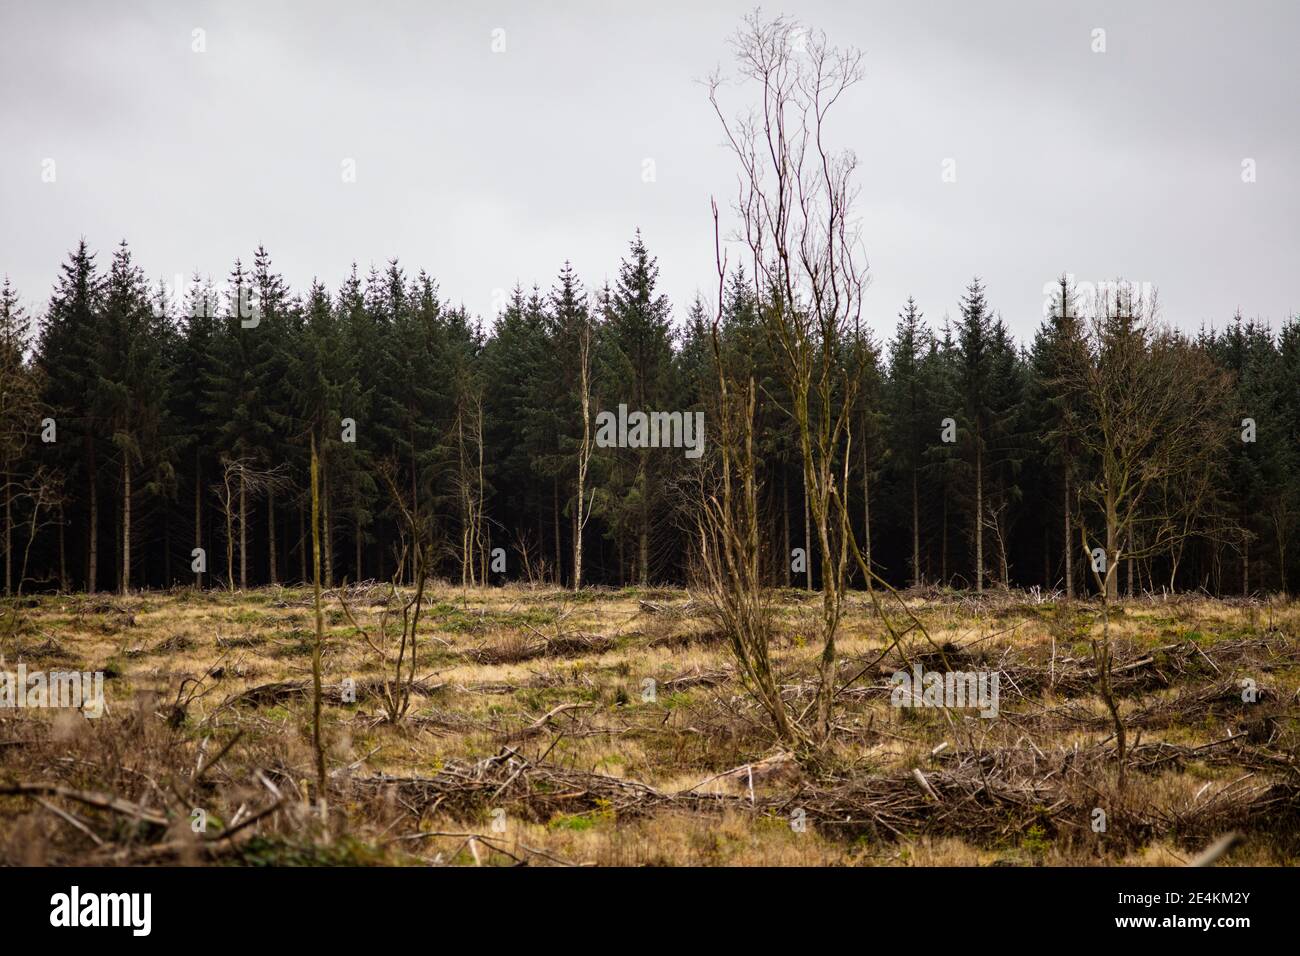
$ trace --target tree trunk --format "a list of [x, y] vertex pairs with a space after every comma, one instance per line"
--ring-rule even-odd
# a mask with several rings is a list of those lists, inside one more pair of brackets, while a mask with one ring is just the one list
[[[412, 423], [409, 434], [411, 449], [411, 467], [412, 515], [418, 518], [419, 512], [418, 485], [418, 474], [416, 454], [416, 445], [414, 427]], [[412, 583], [415, 581], [416, 567], [416, 542], [413, 540], [408, 557]], [[408, 408], [408, 418], [414, 423], [417, 413], [414, 408]], [[326, 540], [328, 541], [328, 532]]]
[[58, 507], [59, 515], [59, 553], [60, 587], [61, 591], [66, 593], [69, 589], [69, 584], [66, 561], [66, 546], [65, 535], [66, 521], [63, 504], [61, 502]]
[[118, 520], [112, 523], [114, 538], [112, 548], [113, 560], [119, 563], [112, 565], [113, 571], [113, 576], [110, 587], [114, 591], [120, 591], [122, 580], [121, 564], [120, 560], [123, 542], [122, 527], [123, 512], [121, 506], [121, 498], [119, 498], [118, 504], [119, 508]]
[[472, 585], [472, 555], [470, 551], [470, 533], [468, 513], [463, 518], [462, 535], [462, 588], [467, 588]]
[[232, 592], [235, 590], [234, 559], [233, 504], [228, 483], [223, 483], [224, 496], [222, 500], [225, 523], [225, 533], [227, 565], [227, 589]]
[[124, 596], [130, 592], [131, 548], [131, 472], [129, 454], [123, 453], [123, 503], [122, 526], [122, 555], [121, 592]]
[[[864, 562], [869, 572], [873, 568], [872, 557], [870, 507], [870, 491], [867, 448], [864, 441], [863, 450], [863, 466], [862, 485], [864, 500]], [[868, 591], [874, 589], [870, 573], [867, 573], [865, 585]]]
[[976, 441], [975, 483], [976, 490], [975, 499], [976, 520], [975, 527], [976, 560], [975, 565], [975, 587], [977, 595], [981, 595], [983, 591], [984, 569], [983, 538], [983, 495], [982, 472], [982, 448], [980, 444], [980, 437], [977, 432]]
[[562, 570], [562, 562], [558, 484], [558, 476], [554, 476], [553, 481], [553, 527], [554, 537], [555, 579], [556, 584], [562, 586], [563, 579]]
[[300, 581], [304, 586], [309, 580], [307, 562], [307, 554], [309, 545], [307, 537], [307, 527], [304, 502], [300, 498], [298, 507], [299, 527]]
[[1065, 580], [1066, 600], [1071, 601], [1075, 598], [1073, 563], [1071, 488], [1070, 473], [1067, 461], [1064, 477], [1064, 538]]
[[315, 641], [312, 658], [313, 686], [313, 739], [317, 777], [317, 802], [323, 806], [325, 790], [326, 772], [321, 723], [322, 719], [322, 671], [323, 617], [322, 613], [319, 517], [318, 464], [314, 432], [311, 439], [311, 461], [310, 465], [314, 604]]
[[[354, 519], [355, 555], [355, 569], [356, 581], [359, 582], [363, 579], [362, 574], [363, 546], [359, 502], [354, 508], [353, 515]], [[360, 497], [358, 490], [358, 503]]]
[[1249, 540], [1244, 541], [1242, 565], [1243, 597], [1249, 597], [1250, 593], [1250, 549]]
[[334, 587], [333, 542], [331, 504], [332, 498], [328, 476], [327, 460], [325, 456], [321, 456], [319, 467], [321, 484], [320, 497], [323, 508], [323, 522], [322, 526], [323, 546], [324, 576], [325, 587], [330, 588]]
[[[170, 517], [170, 509], [164, 504], [162, 515], [164, 544], [163, 553], [163, 577], [164, 587], [170, 588], [173, 583], [170, 572], [170, 565], [172, 554], [171, 550]], [[142, 580], [147, 581], [147, 574], [142, 573]]]
[[917, 587], [921, 582], [920, 554], [919, 541], [919, 485], [917, 468], [913, 465], [912, 474], [912, 584]]
[[1004, 523], [1006, 500], [1003, 483], [1000, 478], [998, 485], [998, 500], [1001, 504], [995, 514], [995, 526], [1000, 578], [1000, 586], [1004, 589], [1010, 589], [1009, 562], [1007, 551], [1007, 538], [1008, 530]]
[[581, 521], [585, 491], [585, 470], [580, 464], [577, 482], [577, 505], [574, 520], [574, 571], [573, 588], [576, 592], [582, 588], [583, 563], [583, 536]]
[[[194, 534], [195, 548], [200, 550], [203, 546], [202, 527], [202, 501], [201, 490], [202, 482], [199, 456], [196, 451], [195, 462], [194, 511], [195, 530]], [[195, 572], [195, 587], [202, 590], [202, 572]]]
[[648, 536], [646, 528], [643, 523], [639, 535], [638, 579], [641, 586], [644, 587], [648, 585]]
[[948, 528], [949, 524], [948, 515], [949, 511], [948, 490], [945, 482], [943, 497], [941, 551], [941, 579], [944, 587], [948, 585]]
[[1051, 588], [1051, 566], [1050, 555], [1051, 555], [1049, 526], [1045, 524], [1043, 530], [1043, 551], [1044, 571], [1042, 580], [1044, 589]]
[[239, 492], [240, 528], [240, 590], [247, 590], [247, 512], [246, 508], [247, 500], [245, 479], [241, 468]]
[[87, 591], [92, 594], [97, 591], [98, 550], [98, 509], [97, 480], [94, 451], [92, 443], [89, 461], [88, 483], [89, 487], [88, 542]]
[[813, 566], [811, 542], [811, 524], [810, 507], [807, 472], [803, 469], [803, 501], [804, 535], [803, 546], [805, 553], [806, 575], [806, 589], [810, 591], [813, 589]]
[[1117, 569], [1113, 567], [1118, 558], [1118, 527], [1117, 508], [1113, 500], [1108, 497], [1106, 501], [1106, 546], [1105, 551], [1106, 565], [1104, 581], [1105, 589], [1105, 597], [1108, 602], [1114, 602], [1118, 596], [1118, 578]]
[[275, 520], [274, 489], [267, 488], [267, 509], [268, 533], [269, 583], [273, 586], [278, 585], [277, 562], [277, 540]]
[[4, 545], [5, 571], [4, 592], [7, 596], [12, 593], [12, 544], [11, 477], [8, 458], [6, 454], [4, 474], [5, 511], [4, 518]]
[[782, 510], [784, 545], [783, 559], [785, 588], [792, 587], [790, 518], [789, 484], [788, 469], [783, 474], [782, 483], [783, 505]]
[[640, 469], [642, 494], [641, 519], [639, 538], [639, 581], [642, 587], [648, 586], [648, 538], [649, 516], [648, 512], [649, 490], [649, 478], [644, 456], [641, 460]]
[[1280, 525], [1275, 522], [1275, 529], [1276, 547], [1278, 555], [1278, 573], [1280, 594], [1284, 598], [1288, 596], [1287, 562], [1287, 544], [1286, 535], [1282, 533]]

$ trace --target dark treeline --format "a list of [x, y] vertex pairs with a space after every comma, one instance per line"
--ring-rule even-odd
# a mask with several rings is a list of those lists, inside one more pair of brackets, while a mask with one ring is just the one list
[[[690, 469], [700, 466], [679, 448], [590, 448], [594, 424], [583, 427], [584, 382], [589, 414], [612, 409], [706, 413], [714, 407], [713, 309], [698, 298], [677, 324], [656, 285], [658, 267], [637, 235], [613, 285], [588, 291], [566, 263], [549, 289], [516, 287], [491, 329], [441, 298], [435, 279], [392, 262], [363, 276], [354, 268], [337, 289], [290, 290], [262, 248], [232, 268], [223, 287], [196, 275], [180, 301], [149, 283], [124, 242], [105, 264], [82, 242], [64, 264], [46, 311], [32, 323], [6, 280], [0, 305], [5, 590], [109, 590], [193, 584], [242, 587], [305, 581], [309, 576], [308, 459], [313, 432], [321, 450], [325, 584], [400, 575], [397, 502], [410, 504], [434, 525], [439, 573], [467, 584], [527, 579], [586, 585], [690, 581]], [[1017, 344], [975, 279], [951, 319], [931, 323], [909, 299], [887, 341], [859, 337], [870, 355], [856, 413], [846, 489], [870, 560], [890, 582], [1096, 590], [1086, 560], [1088, 535], [1126, 555], [1118, 590], [1203, 589], [1218, 594], [1284, 590], [1300, 581], [1300, 414], [1300, 321], [1275, 330], [1236, 315], [1224, 329], [1187, 337], [1158, 324], [1151, 302], [1118, 285], [1085, 302], [1063, 278], [1032, 341]], [[742, 272], [728, 278], [721, 308], [722, 356], [758, 381], [757, 454], [773, 584], [817, 587], [816, 567], [789, 558], [808, 538], [802, 467], [785, 391], [760, 319], [765, 299]], [[1108, 507], [1125, 511], [1124, 541], [1106, 542]], [[1127, 429], [1124, 443], [1093, 440], [1115, 428]], [[207, 572], [192, 570], [201, 547]]]

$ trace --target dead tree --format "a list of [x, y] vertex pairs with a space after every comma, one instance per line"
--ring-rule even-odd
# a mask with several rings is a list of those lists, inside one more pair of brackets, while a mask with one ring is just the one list
[[595, 488], [588, 499], [586, 486], [595, 445], [591, 427], [592, 393], [592, 354], [594, 331], [591, 321], [584, 318], [577, 333], [579, 393], [582, 422], [582, 437], [578, 448], [574, 528], [574, 575], [573, 588], [575, 592], [582, 588], [583, 562], [583, 543], [584, 531], [590, 517], [595, 496]]
[[313, 429], [310, 442], [310, 486], [311, 504], [313, 597], [315, 638], [312, 656], [313, 694], [313, 745], [317, 775], [317, 802], [323, 807], [326, 782], [325, 751], [322, 733], [322, 710], [323, 698], [322, 673], [323, 626], [321, 582], [320, 501], [318, 473], [319, 465], [315, 432]]
[[[396, 724], [402, 720], [409, 709], [415, 677], [418, 631], [432, 554], [432, 542], [428, 519], [415, 511], [414, 501], [403, 494], [396, 480], [396, 467], [391, 464], [381, 465], [381, 476], [399, 515], [400, 549], [393, 578], [389, 583], [389, 593], [374, 627], [363, 627], [357, 620], [345, 597], [346, 588], [340, 589], [338, 599], [345, 615], [376, 657], [384, 673], [382, 702], [387, 722]], [[414, 588], [403, 593], [398, 587], [409, 553], [414, 571]]]
[[[719, 279], [719, 305], [711, 326], [710, 338], [717, 383], [715, 454], [702, 460], [698, 473], [699, 489], [695, 526], [700, 549], [693, 579], [715, 624], [726, 634], [744, 686], [763, 709], [779, 742], [794, 749], [804, 742], [800, 729], [788, 711], [773, 669], [769, 651], [772, 628], [771, 590], [765, 586], [760, 561], [760, 531], [762, 526], [754, 461], [754, 414], [757, 389], [752, 375], [741, 381], [728, 373], [720, 342], [721, 306], [726, 266], [717, 229], [717, 206], [713, 205]], [[713, 472], [707, 467], [716, 461]]]
[[[1111, 684], [1110, 616], [1118, 595], [1118, 571], [1121, 559], [1132, 560], [1162, 550], [1194, 529], [1194, 523], [1175, 524], [1149, 507], [1162, 489], [1206, 468], [1221, 451], [1226, 434], [1226, 382], [1207, 357], [1157, 322], [1157, 304], [1135, 296], [1130, 286], [1120, 282], [1100, 294], [1089, 333], [1087, 361], [1076, 366], [1065, 380], [1087, 412], [1077, 438], [1088, 459], [1097, 462], [1092, 481], [1080, 483], [1080, 543], [1101, 594], [1102, 634], [1091, 642], [1100, 693], [1113, 719], [1122, 785], [1127, 741], [1124, 724]], [[1100, 521], [1104, 538], [1095, 544], [1088, 531], [1088, 512]], [[1152, 534], [1153, 523], [1161, 528], [1162, 535]]]
[[[820, 555], [822, 595], [820, 683], [817, 698], [817, 736], [823, 741], [829, 736], [836, 675], [836, 645], [849, 563], [858, 551], [848, 509], [853, 414], [862, 370], [845, 363], [844, 356], [862, 357], [853, 347], [867, 274], [856, 222], [851, 213], [856, 160], [851, 152], [832, 152], [825, 140], [828, 112], [863, 75], [861, 52], [831, 47], [822, 33], [806, 31], [784, 16], [767, 21], [757, 12], [749, 17], [733, 42], [741, 77], [758, 87], [760, 106], [736, 120], [728, 119], [719, 102], [722, 79], [716, 73], [709, 83], [710, 99], [741, 170], [738, 200], [739, 234], [751, 258], [764, 329], [786, 380], [801, 454], [809, 517]], [[870, 568], [863, 562], [864, 578], [871, 579]]]
[[[479, 565], [486, 554], [484, 508], [485, 481], [484, 470], [483, 397], [481, 387], [469, 385], [462, 389], [454, 425], [458, 452], [458, 467], [456, 486], [462, 512], [461, 547], [462, 587], [467, 588], [486, 581], [486, 573], [480, 573]], [[416, 517], [412, 507], [412, 521]], [[418, 554], [411, 557], [418, 562]], [[398, 561], [400, 568], [405, 561]]]
[[43, 466], [38, 466], [33, 474], [14, 486], [6, 485], [6, 492], [12, 503], [25, 503], [28, 510], [25, 523], [26, 535], [15, 591], [6, 628], [6, 636], [11, 637], [16, 633], [23, 589], [28, 580], [29, 561], [32, 548], [42, 529], [59, 521], [65, 498], [63, 473]]
[[239, 586], [242, 591], [247, 588], [247, 504], [262, 494], [270, 494], [288, 487], [287, 468], [282, 465], [269, 468], [260, 467], [253, 459], [246, 457], [232, 458], [222, 455], [222, 481], [211, 488], [221, 507], [226, 530], [227, 588], [234, 591], [234, 548], [235, 544], [234, 525], [237, 517], [239, 528]]
[[[1096, 464], [1092, 480], [1080, 483], [1081, 524], [1090, 514], [1101, 521], [1105, 567], [1116, 567], [1123, 558], [1135, 558], [1166, 549], [1195, 531], [1196, 521], [1172, 522], [1154, 506], [1161, 492], [1209, 469], [1222, 450], [1229, 432], [1225, 401], [1228, 381], [1205, 354], [1159, 323], [1157, 302], [1136, 296], [1129, 284], [1117, 283], [1100, 294], [1089, 331], [1088, 359], [1068, 374], [1063, 384], [1077, 395], [1088, 412], [1076, 437], [1086, 456]], [[1118, 599], [1117, 575], [1103, 577], [1109, 602]], [[1090, 550], [1084, 560], [1095, 561]]]
[[[778, 736], [810, 740], [814, 759], [831, 737], [833, 704], [838, 694], [836, 638], [843, 612], [849, 563], [857, 564], [875, 610], [891, 635], [891, 649], [913, 630], [929, 640], [929, 633], [892, 588], [874, 573], [857, 542], [849, 507], [853, 416], [869, 350], [861, 348], [861, 305], [868, 274], [857, 222], [853, 214], [855, 158], [851, 152], [832, 152], [825, 139], [830, 109], [863, 77], [861, 52], [831, 47], [823, 33], [808, 31], [783, 16], [768, 20], [755, 12], [732, 40], [741, 77], [757, 90], [757, 106], [733, 121], [719, 104], [723, 81], [718, 73], [709, 80], [709, 95], [729, 148], [740, 164], [737, 237], [751, 260], [761, 324], [784, 377], [800, 450], [811, 534], [817, 537], [821, 571], [821, 652], [811, 732], [777, 726]], [[706, 574], [727, 577], [723, 584], [743, 591], [745, 606], [730, 614], [739, 638], [757, 645], [766, 640], [760, 585], [745, 582], [756, 570], [760, 526], [748, 518], [752, 488], [752, 387], [741, 386], [723, 407], [722, 423], [732, 422], [720, 438], [722, 501], [705, 507], [735, 527], [721, 536], [733, 542]], [[893, 599], [909, 623], [899, 631], [882, 607], [878, 591]], [[776, 722], [790, 720], [771, 700], [764, 703]], [[717, 546], [704, 528], [703, 543]], [[719, 273], [725, 272], [725, 261], [718, 255]]]

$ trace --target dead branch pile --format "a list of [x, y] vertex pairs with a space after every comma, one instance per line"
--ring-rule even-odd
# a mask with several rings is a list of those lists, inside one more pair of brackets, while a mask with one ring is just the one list
[[[1170, 687], [1179, 681], [1222, 677], [1239, 672], [1263, 673], [1300, 662], [1300, 645], [1274, 634], [1221, 642], [1204, 649], [1190, 639], [1124, 655], [1117, 654], [1111, 670], [1111, 684], [1118, 696], [1132, 696]], [[1004, 695], [1026, 697], [1050, 690], [1063, 697], [1085, 696], [1097, 692], [1097, 672], [1091, 657], [1058, 656], [1044, 660], [1011, 646], [1000, 648], [965, 648], [947, 643], [942, 649], [904, 659], [891, 654], [875, 668], [874, 677], [885, 682], [849, 691], [852, 696], [868, 697], [887, 696], [891, 688], [887, 678], [896, 671], [910, 671], [912, 664], [920, 664], [924, 671], [974, 670], [986, 669], [999, 671]]]
[[696, 668], [679, 676], [665, 680], [658, 686], [667, 691], [679, 691], [693, 686], [708, 687], [715, 687], [735, 677], [734, 671], [727, 668], [705, 669]]
[[674, 618], [680, 618], [692, 616], [700, 613], [701, 609], [694, 600], [689, 600], [682, 604], [670, 604], [658, 603], [647, 600], [638, 601], [639, 610], [645, 613]]
[[653, 648], [680, 649], [695, 645], [705, 646], [724, 643], [727, 639], [725, 634], [721, 631], [716, 629], [701, 631], [684, 631], [652, 638], [646, 645]]
[[[1161, 837], [1192, 844], [1231, 829], [1264, 828], [1272, 833], [1300, 817], [1300, 777], [1256, 781], [1254, 772], [1230, 782], [1208, 786], [1193, 799], [1166, 809], [1132, 792], [1120, 798], [1097, 790], [1106, 766], [1114, 761], [1114, 751], [1104, 745], [1047, 752], [1017, 747], [947, 756], [934, 768], [861, 775], [819, 784], [805, 783], [787, 796], [705, 792], [704, 785], [728, 774], [717, 774], [689, 790], [664, 792], [637, 781], [548, 764], [509, 747], [478, 763], [450, 762], [433, 777], [375, 776], [353, 780], [355, 785], [377, 795], [390, 792], [417, 813], [441, 809], [463, 819], [476, 819], [493, 807], [504, 807], [532, 822], [597, 810], [627, 817], [666, 811], [742, 811], [786, 817], [801, 809], [807, 819], [840, 836], [870, 835], [880, 840], [920, 833], [960, 836], [990, 845], [1018, 842], [1029, 827], [1038, 826], [1046, 835], [1077, 838], [1089, 830], [1090, 813], [1102, 802], [1110, 807], [1108, 841], [1131, 845]], [[1167, 744], [1140, 745], [1130, 753], [1135, 768], [1155, 774], [1177, 761], [1214, 759], [1278, 768], [1289, 757], [1244, 747], [1240, 742], [1223, 741], [1210, 748], [1181, 748]]]
[[389, 791], [421, 812], [443, 809], [461, 818], [474, 818], [494, 807], [508, 807], [525, 819], [543, 823], [555, 816], [601, 809], [622, 816], [635, 816], [670, 807], [697, 810], [740, 803], [736, 798], [718, 794], [696, 793], [669, 794], [637, 781], [534, 761], [510, 747], [504, 747], [496, 755], [476, 762], [450, 761], [433, 777], [402, 777], [382, 775], [354, 779], [353, 786], [379, 795]]
[[551, 638], [541, 637], [481, 646], [463, 651], [464, 656], [476, 663], [489, 665], [515, 663], [545, 657], [557, 657], [564, 658], [603, 653], [614, 648], [617, 641], [611, 636], [574, 632], [559, 635]]
[[1243, 702], [1243, 691], [1239, 680], [1230, 678], [1211, 685], [1185, 690], [1170, 698], [1158, 700], [1125, 716], [1126, 724], [1133, 727], [1160, 728], [1197, 723], [1211, 716], [1220, 718], [1237, 715], [1250, 722], [1271, 721], [1273, 717], [1263, 705], [1276, 702], [1276, 695], [1271, 689], [1261, 686], [1254, 690], [1255, 700], [1250, 703]]
[[[28, 726], [29, 733], [7, 757], [5, 771], [0, 777], [0, 804], [7, 820], [18, 820], [12, 833], [0, 834], [0, 859], [30, 859], [53, 864], [109, 865], [213, 861], [240, 853], [252, 837], [302, 826], [300, 797], [292, 780], [286, 782], [298, 799], [291, 799], [261, 770], [232, 766], [237, 746], [244, 757], [250, 754], [242, 730], [223, 739], [185, 740], [145, 708], [118, 716], [106, 716], [96, 730], [58, 739], [67, 755], [53, 762], [49, 758], [50, 728]], [[263, 744], [260, 753], [271, 756]]]
[[[221, 707], [236, 706], [274, 706], [305, 697], [311, 690], [311, 682], [305, 679], [273, 682], [253, 687], [232, 696], [223, 703]], [[331, 684], [323, 688], [326, 699], [335, 704], [358, 702], [381, 698], [385, 689], [385, 681], [380, 678], [369, 678], [355, 681], [355, 701], [345, 701], [346, 688], [341, 684]], [[428, 698], [446, 684], [417, 680], [412, 685], [412, 692]]]
[[[322, 602], [331, 602], [342, 598], [354, 606], [367, 606], [378, 607], [387, 605], [391, 598], [389, 583], [372, 580], [322, 590]], [[309, 595], [305, 597], [290, 600], [283, 597], [269, 605], [277, 609], [300, 608], [309, 608], [314, 606], [314, 597]]]

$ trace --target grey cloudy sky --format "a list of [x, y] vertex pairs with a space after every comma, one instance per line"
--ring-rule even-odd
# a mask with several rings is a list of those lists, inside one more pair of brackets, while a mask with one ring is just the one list
[[[640, 226], [679, 318], [696, 292], [715, 289], [709, 198], [730, 199], [736, 175], [699, 79], [726, 58], [725, 40], [752, 2], [222, 3], [0, 3], [0, 263], [30, 305], [42, 308], [62, 258], [83, 234], [105, 262], [123, 236], [153, 278], [200, 270], [219, 278], [261, 241], [295, 289], [318, 276], [333, 290], [356, 259], [363, 271], [396, 255], [408, 270], [429, 269], [447, 297], [487, 317], [497, 289], [550, 282], [567, 257], [590, 287], [613, 277], [634, 230]], [[866, 306], [874, 328], [886, 334], [908, 293], [934, 321], [951, 311], [973, 273], [985, 277], [990, 300], [1020, 337], [1031, 334], [1042, 313], [1043, 285], [1065, 269], [1087, 282], [1122, 277], [1159, 286], [1164, 317], [1186, 328], [1227, 320], [1237, 308], [1275, 323], [1300, 310], [1296, 273], [1300, 243], [1300, 70], [1296, 56], [1300, 6], [1292, 2], [1023, 2], [789, 3], [778, 7], [866, 54], [867, 80], [847, 100], [831, 132], [860, 156], [861, 214], [873, 279]], [[957, 182], [940, 180], [945, 158], [956, 160]], [[355, 159], [356, 183], [342, 182], [343, 159]], [[192, 52], [194, 29], [205, 30], [206, 52]], [[1105, 53], [1093, 53], [1095, 28], [1105, 29]], [[1256, 182], [1241, 181], [1246, 158], [1255, 161]], [[55, 160], [55, 182], [41, 181], [46, 159]], [[505, 52], [491, 50], [495, 29], [504, 30]], [[655, 182], [643, 182], [644, 160], [654, 161]]]

